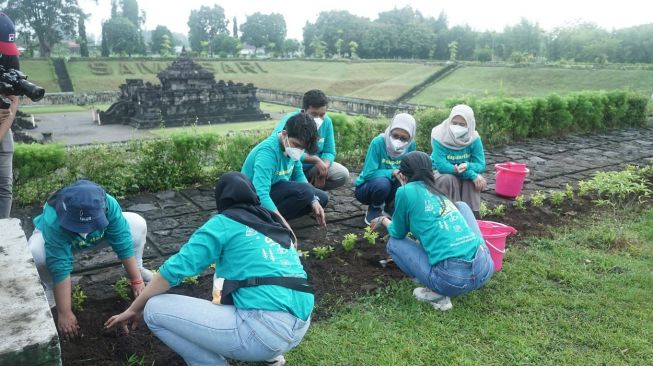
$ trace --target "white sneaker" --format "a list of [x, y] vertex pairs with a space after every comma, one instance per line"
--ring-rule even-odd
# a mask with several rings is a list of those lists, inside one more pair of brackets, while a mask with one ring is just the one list
[[452, 308], [452, 304], [448, 296], [441, 295], [425, 287], [419, 287], [414, 289], [413, 294], [417, 300], [431, 303], [434, 308], [438, 310], [444, 311], [448, 310]]
[[274, 366], [284, 366], [286, 363], [286, 361], [283, 355], [280, 355], [268, 360], [266, 360], [263, 362], [265, 365]]
[[140, 269], [140, 271], [142, 278], [145, 283], [149, 283], [152, 279], [153, 277], [153, 273], [149, 270], [143, 267], [143, 268]]

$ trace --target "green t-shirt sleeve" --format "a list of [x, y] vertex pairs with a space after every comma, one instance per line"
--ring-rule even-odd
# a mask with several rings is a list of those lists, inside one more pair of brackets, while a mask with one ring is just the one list
[[277, 208], [270, 196], [273, 174], [275, 173], [276, 161], [274, 154], [270, 151], [265, 149], [261, 149], [255, 158], [252, 183], [260, 200], [262, 206], [273, 211], [277, 211]]
[[73, 260], [72, 245], [61, 236], [57, 235], [48, 235], [44, 232], [46, 259], [46, 265], [53, 278], [53, 283], [56, 284], [62, 281], [69, 276], [73, 268]]
[[325, 115], [324, 119], [325, 131], [323, 138], [324, 138], [324, 144], [323, 149], [321, 155], [321, 159], [326, 160], [332, 163], [335, 161], [336, 153], [336, 149], [335, 142], [333, 125], [332, 121], [328, 115]]
[[434, 139], [431, 140], [432, 146], [432, 152], [431, 156], [432, 164], [433, 169], [437, 171], [442, 174], [455, 174], [454, 165], [450, 163], [447, 159], [447, 149], [440, 143]]
[[302, 160], [300, 160], [293, 163], [294, 165], [293, 172], [291, 176], [291, 181], [293, 181], [303, 183], [307, 183], [308, 181], [303, 171], [303, 165], [301, 161]]
[[462, 174], [462, 178], [472, 180], [476, 178], [478, 174], [483, 173], [486, 169], [486, 163], [484, 153], [484, 149], [480, 137], [470, 145], [470, 159], [467, 170]]
[[399, 187], [396, 193], [395, 200], [395, 209], [392, 217], [392, 221], [388, 228], [388, 233], [392, 238], [401, 239], [405, 238], [409, 230], [408, 200], [406, 196], [406, 192], [405, 187]]
[[107, 209], [106, 213], [109, 223], [105, 231], [105, 238], [109, 243], [114, 251], [121, 260], [134, 256], [134, 245], [133, 240], [128, 222], [124, 217], [121, 209], [115, 198], [109, 195], [106, 195], [106, 199]]
[[192, 234], [187, 243], [183, 245], [178, 253], [167, 259], [160, 268], [160, 273], [172, 287], [180, 284], [185, 277], [190, 277], [198, 275], [212, 263], [217, 262], [223, 249], [223, 244], [218, 233], [227, 228], [221, 228], [222, 224], [219, 216], [216, 216]]
[[384, 140], [375, 138], [371, 143], [368, 149], [361, 174], [364, 181], [368, 181], [376, 178], [383, 177], [392, 180], [393, 178], [392, 173], [393, 169], [381, 169], [381, 162], [384, 155], [381, 149], [386, 147], [382, 146]]

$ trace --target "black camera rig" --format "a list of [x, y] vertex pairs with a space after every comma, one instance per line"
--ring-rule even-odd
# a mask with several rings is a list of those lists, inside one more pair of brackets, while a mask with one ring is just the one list
[[27, 75], [18, 70], [12, 69], [6, 69], [0, 65], [0, 109], [8, 109], [12, 102], [4, 96], [12, 95], [19, 96], [26, 96], [33, 101], [37, 101], [43, 98], [45, 92], [44, 88], [27, 81]]

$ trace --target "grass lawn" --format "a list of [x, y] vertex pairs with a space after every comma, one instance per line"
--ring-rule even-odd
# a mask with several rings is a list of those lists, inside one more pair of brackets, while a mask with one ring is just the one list
[[[312, 88], [323, 89], [328, 95], [348, 96], [380, 100], [390, 100], [396, 98], [441, 68], [440, 65], [386, 61], [374, 62], [326, 62], [297, 60], [279, 61], [254, 60], [249, 61], [199, 61], [203, 66], [207, 66], [214, 72], [216, 79], [232, 80], [236, 82], [253, 83], [256, 87], [302, 92]], [[77, 92], [115, 90], [128, 78], [140, 78], [146, 81], [159, 83], [154, 72], [167, 66], [170, 62], [156, 61], [111, 61], [102, 61], [106, 71], [110, 70], [108, 75], [96, 75], [91, 72], [91, 63], [87, 61], [69, 61], [67, 67]], [[249, 72], [242, 68], [245, 62], [250, 67]]]
[[574, 91], [593, 90], [630, 89], [649, 95], [653, 94], [653, 71], [645, 70], [579, 70], [544, 68], [473, 67], [463, 67], [442, 80], [429, 86], [422, 92], [410, 100], [411, 103], [438, 106], [443, 106], [446, 99], [470, 95], [480, 97], [506, 96], [510, 97], [541, 96], [553, 93], [567, 94]]
[[618, 219], [624, 226], [624, 236], [629, 242], [621, 248], [606, 249], [614, 240], [617, 220], [604, 217], [592, 217], [555, 230], [551, 237], [528, 237], [509, 248], [503, 270], [495, 275], [485, 288], [452, 300], [454, 308], [447, 312], [435, 311], [430, 305], [416, 301], [412, 296], [413, 283], [407, 280], [395, 283], [381, 292], [366, 297], [328, 320], [314, 323], [300, 346], [286, 356], [289, 363], [311, 365], [636, 365], [653, 365], [653, 209], [649, 208], [640, 214], [621, 215]]
[[28, 80], [42, 87], [47, 91], [45, 93], [60, 92], [60, 90], [52, 62], [48, 59], [20, 59], [20, 69], [28, 76]]

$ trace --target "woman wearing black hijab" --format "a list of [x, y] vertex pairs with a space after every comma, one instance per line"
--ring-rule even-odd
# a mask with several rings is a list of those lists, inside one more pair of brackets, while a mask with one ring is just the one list
[[[276, 213], [262, 207], [251, 183], [242, 173], [225, 173], [216, 184], [215, 195], [218, 214], [196, 231], [178, 253], [167, 260], [144, 291], [126, 311], [109, 319], [105, 324], [108, 328], [120, 323], [126, 331], [128, 322], [136, 319], [142, 312], [149, 328], [165, 343], [182, 356], [189, 365], [228, 365], [225, 358], [247, 361], [266, 361], [268, 365], [284, 365], [283, 354], [298, 345], [308, 329], [314, 301], [306, 280], [306, 275], [293, 242], [293, 235]], [[198, 275], [212, 263], [216, 263], [215, 278], [225, 279], [221, 305], [215, 305], [210, 301], [180, 295], [164, 294], [170, 287], [178, 285], [183, 278]]]
[[[411, 152], [402, 159], [398, 176], [406, 183], [396, 191], [395, 210], [391, 220], [384, 216], [374, 221], [373, 227], [381, 223], [387, 227], [390, 237], [387, 247], [388, 252], [402, 271], [412, 278], [427, 286], [417, 288], [412, 292], [418, 300], [429, 302], [438, 310], [447, 310], [453, 308], [449, 297], [460, 295], [479, 288], [491, 278], [494, 268], [492, 261], [472, 212], [464, 202], [459, 202], [455, 205], [437, 190], [429, 156], [422, 152]], [[413, 234], [417, 242], [407, 237], [409, 232]]]

